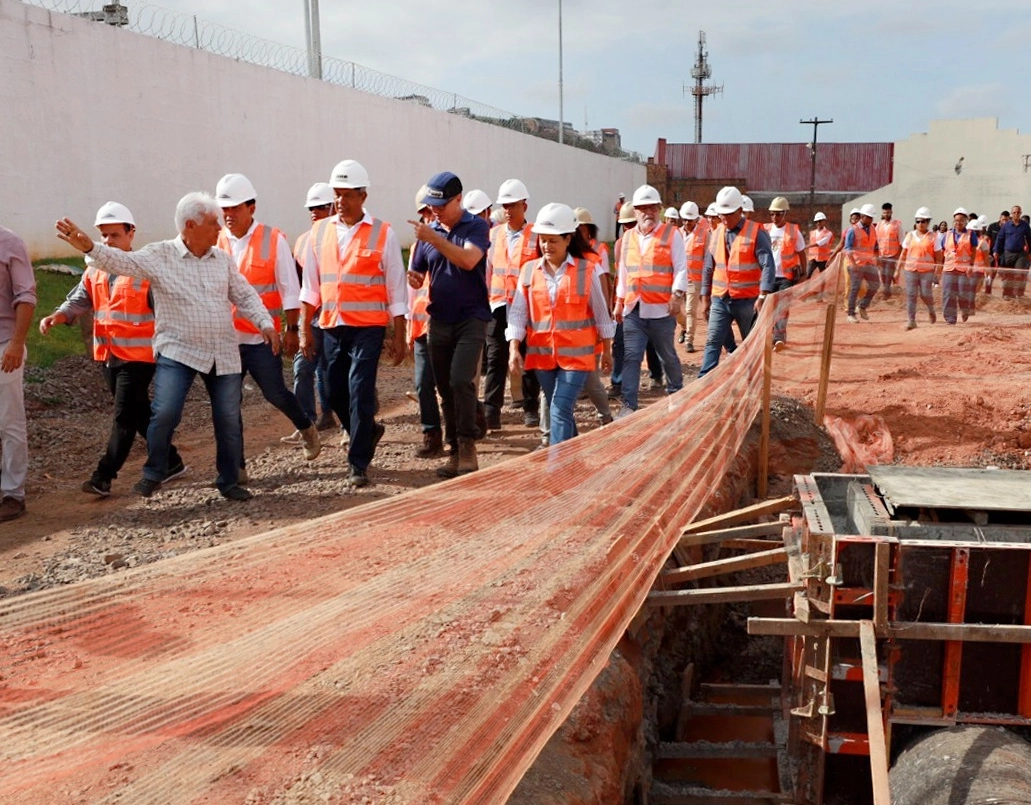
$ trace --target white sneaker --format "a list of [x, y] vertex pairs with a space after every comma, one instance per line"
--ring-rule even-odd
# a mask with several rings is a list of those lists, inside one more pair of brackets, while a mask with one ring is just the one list
[[306, 430], [300, 432], [304, 448], [304, 456], [307, 461], [313, 461], [321, 453], [321, 442], [316, 428], [313, 422]]
[[296, 430], [288, 436], [281, 437], [281, 442], [290, 445], [301, 445], [304, 440], [300, 430]]
[[847, 318], [848, 323], [853, 324], [859, 323], [859, 319], [855, 316], [850, 314]]

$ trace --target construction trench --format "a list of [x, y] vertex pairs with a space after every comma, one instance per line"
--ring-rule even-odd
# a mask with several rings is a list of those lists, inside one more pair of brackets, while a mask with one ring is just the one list
[[759, 802], [848, 803], [1029, 802], [1031, 764], [1022, 732], [1031, 722], [1031, 575], [1026, 474], [1001, 472], [951, 488], [944, 477], [892, 478], [869, 474], [837, 475], [814, 454], [791, 456], [786, 477], [769, 490], [771, 384], [812, 382], [819, 422], [839, 276], [834, 269], [793, 290], [791, 361], [772, 356], [769, 329], [788, 298], [764, 310], [754, 333], [720, 371], [606, 430], [400, 497], [98, 579], [0, 601], [0, 795], [2, 803], [649, 803]]

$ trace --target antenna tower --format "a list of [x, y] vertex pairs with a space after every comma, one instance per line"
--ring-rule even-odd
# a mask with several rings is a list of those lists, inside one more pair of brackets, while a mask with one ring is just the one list
[[691, 72], [694, 83], [693, 87], [683, 86], [683, 92], [686, 96], [689, 92], [694, 97], [695, 109], [695, 144], [702, 143], [703, 100], [706, 96], [723, 93], [723, 85], [708, 84], [704, 82], [711, 77], [711, 68], [708, 61], [708, 53], [706, 49], [706, 38], [704, 30], [699, 32], [697, 60]]

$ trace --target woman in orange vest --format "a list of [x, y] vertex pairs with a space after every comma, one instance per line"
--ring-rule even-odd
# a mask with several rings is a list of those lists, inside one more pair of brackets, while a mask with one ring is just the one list
[[937, 246], [936, 232], [930, 230], [931, 214], [927, 207], [919, 207], [915, 214], [915, 229], [906, 235], [902, 243], [902, 250], [899, 256], [898, 269], [902, 271], [907, 302], [908, 323], [905, 330], [916, 329], [917, 297], [927, 306], [930, 322], [935, 324], [936, 318], [932, 286], [937, 266], [940, 261], [941, 253]]
[[967, 321], [973, 307], [972, 303], [973, 295], [971, 287], [977, 285], [972, 275], [975, 258], [979, 244], [978, 234], [967, 229], [968, 213], [962, 206], [954, 211], [954, 227], [946, 232], [943, 243], [944, 262], [941, 279], [943, 312], [946, 323], [953, 325], [957, 323], [957, 307], [963, 322]]
[[[505, 332], [510, 348], [510, 369], [534, 370], [543, 390], [550, 412], [550, 444], [554, 445], [577, 435], [574, 414], [575, 403], [589, 373], [596, 368], [596, 345], [602, 344], [601, 370], [608, 373], [612, 367], [611, 348], [615, 327], [611, 319], [602, 286], [592, 264], [586, 256], [590, 248], [579, 232], [575, 214], [568, 205], [553, 203], [542, 206], [533, 227], [541, 257], [524, 266], [509, 313], [508, 327]], [[520, 352], [520, 343], [526, 339], [525, 365]]]

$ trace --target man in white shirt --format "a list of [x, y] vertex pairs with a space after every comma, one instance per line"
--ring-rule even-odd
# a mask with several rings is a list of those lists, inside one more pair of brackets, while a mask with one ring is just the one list
[[302, 309], [300, 348], [307, 358], [314, 357], [313, 317], [320, 305], [319, 325], [323, 331], [330, 405], [348, 433], [349, 484], [355, 488], [368, 485], [367, 468], [386, 429], [375, 421], [377, 368], [384, 345], [395, 366], [400, 364], [406, 353], [407, 278], [399, 243], [389, 223], [370, 216], [364, 209], [369, 183], [368, 173], [360, 163], [346, 159], [335, 166], [329, 184], [334, 188], [337, 214], [316, 223], [309, 239], [309, 254], [305, 260], [300, 298]]
[[[802, 278], [806, 246], [805, 238], [799, 226], [788, 221], [789, 203], [785, 197], [776, 197], [771, 202], [769, 209], [771, 221], [764, 226], [770, 238], [775, 270], [774, 293], [789, 288]], [[786, 307], [783, 314], [778, 316], [774, 324], [773, 333], [774, 348], [779, 351], [786, 345], [787, 312]]]
[[233, 322], [233, 305], [257, 328], [274, 353], [279, 351], [279, 334], [257, 292], [244, 279], [230, 256], [215, 247], [220, 229], [220, 209], [211, 195], [190, 192], [179, 201], [175, 216], [178, 238], [152, 243], [133, 253], [96, 243], [67, 217], [57, 222], [58, 237], [87, 255], [87, 262], [108, 273], [148, 279], [154, 299], [156, 368], [151, 421], [147, 434], [148, 456], [141, 479], [133, 488], [142, 497], [149, 497], [158, 489], [167, 472], [169, 448], [174, 429], [179, 424], [186, 397], [196, 375], [201, 374], [211, 402], [216, 447], [217, 487], [225, 498], [242, 501], [252, 498], [238, 483], [242, 454], [240, 407], [242, 381], [240, 357]]
[[[218, 247], [232, 256], [241, 273], [258, 293], [273, 319], [273, 325], [283, 332], [283, 350], [291, 357], [298, 351], [299, 285], [294, 258], [286, 238], [279, 230], [255, 220], [256, 192], [250, 181], [241, 174], [227, 174], [217, 184], [215, 196], [223, 214], [225, 226], [219, 235]], [[281, 356], [272, 352], [252, 324], [242, 317], [233, 316], [243, 375], [250, 374], [266, 399], [286, 416], [301, 435], [305, 459], [314, 460], [322, 449], [317, 429], [293, 393], [284, 382]], [[246, 471], [241, 463], [241, 481], [246, 482]]]
[[658, 353], [667, 382], [666, 390], [670, 395], [683, 387], [682, 368], [674, 346], [676, 318], [682, 310], [688, 286], [685, 244], [679, 227], [660, 223], [661, 202], [657, 189], [643, 184], [635, 192], [632, 199], [637, 225], [623, 236], [619, 257], [614, 319], [623, 322], [624, 358], [622, 377], [623, 406], [617, 417], [627, 416], [637, 409], [641, 362], [649, 341]]

